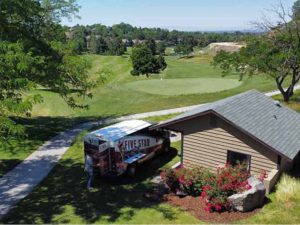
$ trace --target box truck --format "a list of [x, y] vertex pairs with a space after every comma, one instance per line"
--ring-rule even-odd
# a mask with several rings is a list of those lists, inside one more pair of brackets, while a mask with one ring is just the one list
[[120, 175], [126, 172], [131, 175], [134, 175], [136, 171], [137, 165], [142, 163], [152, 158], [157, 154], [168, 151], [170, 146], [170, 135], [169, 131], [163, 130], [148, 130], [154, 124], [140, 120], [128, 120], [91, 132], [84, 137], [84, 150], [85, 156], [88, 155], [92, 160], [94, 173], [97, 173], [101, 175]]

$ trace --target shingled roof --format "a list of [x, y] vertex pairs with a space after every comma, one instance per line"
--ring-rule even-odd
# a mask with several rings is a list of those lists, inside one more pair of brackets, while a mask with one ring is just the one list
[[178, 116], [170, 120], [166, 121], [154, 126], [154, 128], [159, 128], [166, 127], [173, 124], [210, 111], [214, 112], [227, 120], [242, 130], [261, 141], [272, 149], [291, 160], [293, 160], [299, 152], [300, 148], [300, 114], [282, 105], [276, 101], [255, 90], [252, 90], [247, 92], [212, 103], [201, 106], [193, 110]]

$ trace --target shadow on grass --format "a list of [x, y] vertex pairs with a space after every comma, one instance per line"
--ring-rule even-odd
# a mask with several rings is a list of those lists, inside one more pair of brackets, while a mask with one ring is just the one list
[[20, 163], [25, 158], [40, 147], [43, 143], [49, 140], [53, 137], [59, 134], [59, 133], [80, 123], [89, 121], [102, 119], [103, 118], [83, 117], [70, 118], [64, 117], [35, 117], [33, 118], [13, 118], [17, 123], [23, 125], [25, 128], [25, 137], [13, 137], [9, 139], [5, 143], [1, 143], [0, 148], [0, 177]]
[[[177, 150], [173, 148], [169, 153], [159, 156], [139, 167], [136, 177], [132, 178], [125, 176], [113, 179], [96, 178], [94, 184], [94, 189], [90, 192], [86, 190], [86, 181], [83, 167], [83, 163], [73, 159], [67, 159], [61, 160], [54, 169], [38, 188], [19, 203], [17, 208], [13, 209], [1, 222], [8, 223], [53, 223], [57, 222], [64, 223], [72, 223], [76, 222], [93, 223], [103, 221], [110, 223], [116, 222], [120, 220], [129, 221], [136, 213], [136, 211], [145, 208], [151, 208], [157, 210], [162, 213], [164, 218], [171, 220], [177, 219], [175, 214], [167, 208], [161, 207], [158, 202], [151, 202], [145, 199], [143, 195], [147, 189], [151, 187], [150, 178], [158, 174], [158, 170], [167, 163], [171, 161], [177, 154]], [[75, 221], [74, 222], [74, 218], [79, 218]]]

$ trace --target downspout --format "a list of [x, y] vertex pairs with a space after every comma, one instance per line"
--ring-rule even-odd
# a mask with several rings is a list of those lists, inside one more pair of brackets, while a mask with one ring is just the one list
[[180, 157], [180, 166], [184, 165], [183, 164], [183, 146], [184, 136], [182, 131], [181, 134], [181, 142]]

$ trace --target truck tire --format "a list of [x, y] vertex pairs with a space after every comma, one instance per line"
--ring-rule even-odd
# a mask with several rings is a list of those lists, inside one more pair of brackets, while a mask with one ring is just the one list
[[127, 170], [127, 174], [132, 177], [135, 176], [136, 172], [136, 165], [132, 165], [128, 166]]
[[164, 153], [168, 153], [170, 149], [170, 143], [168, 140], [166, 143], [165, 141], [162, 147], [162, 152]]

